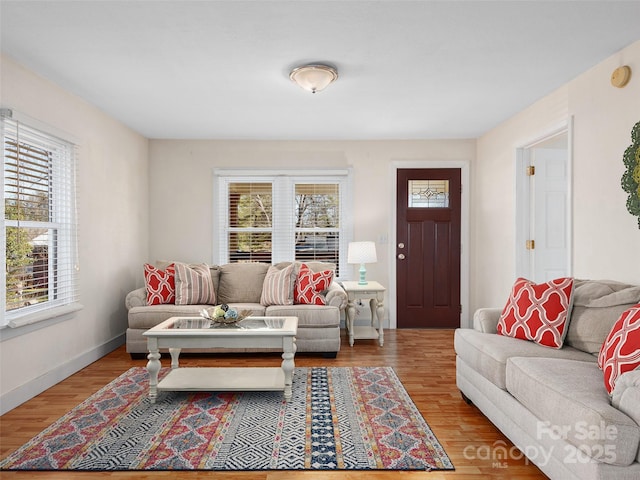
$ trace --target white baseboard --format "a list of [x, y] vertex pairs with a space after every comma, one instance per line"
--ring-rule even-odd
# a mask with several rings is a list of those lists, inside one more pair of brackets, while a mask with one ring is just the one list
[[107, 342], [92, 349], [49, 371], [43, 375], [34, 379], [27, 383], [0, 396], [0, 415], [4, 414], [41, 393], [77, 372], [83, 368], [96, 361], [125, 343], [125, 335], [124, 333]]

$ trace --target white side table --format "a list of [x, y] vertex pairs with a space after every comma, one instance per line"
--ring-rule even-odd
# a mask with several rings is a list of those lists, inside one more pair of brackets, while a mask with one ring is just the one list
[[[342, 286], [347, 294], [348, 302], [346, 313], [346, 325], [349, 337], [349, 343], [352, 347], [355, 339], [378, 339], [380, 347], [384, 342], [384, 337], [382, 325], [384, 312], [384, 296], [386, 289], [380, 283], [373, 281], [368, 281], [366, 285], [361, 285], [356, 281], [343, 281]], [[371, 312], [371, 326], [354, 326], [355, 312], [356, 301], [368, 299]]]

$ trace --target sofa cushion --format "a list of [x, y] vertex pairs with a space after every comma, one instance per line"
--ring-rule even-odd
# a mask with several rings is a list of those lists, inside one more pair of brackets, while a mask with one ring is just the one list
[[497, 327], [497, 334], [523, 339], [530, 340], [542, 345], [555, 348], [562, 348], [567, 331], [567, 325], [572, 304], [573, 278], [561, 278], [540, 284], [536, 284], [524, 278], [518, 278], [514, 284], [511, 293], [500, 317]]
[[201, 304], [216, 305], [216, 296], [210, 272], [209, 266], [205, 264], [199, 264], [189, 265], [179, 262], [175, 262], [175, 282], [176, 290], [175, 301], [176, 305], [186, 305]]
[[640, 304], [624, 312], [616, 322], [603, 344], [598, 357], [598, 366], [603, 370], [605, 387], [611, 394], [618, 378], [622, 373], [633, 370], [640, 365]]
[[175, 303], [175, 268], [174, 264], [168, 265], [166, 269], [160, 269], [150, 264], [144, 264], [144, 273], [146, 293], [146, 301], [147, 305], [171, 304]]
[[468, 364], [473, 366], [478, 372], [498, 387], [504, 390], [506, 386], [506, 365], [509, 358], [518, 356], [525, 357], [547, 357], [590, 361], [597, 367], [596, 358], [589, 354], [567, 346], [560, 349], [552, 349], [524, 340], [482, 332], [470, 329], [457, 329], [455, 332], [454, 343], [456, 354]]
[[636, 304], [640, 303], [640, 286], [636, 286], [609, 280], [584, 280], [576, 279], [573, 300], [573, 307], [567, 335], [565, 343], [569, 345], [597, 356], [602, 345], [613, 325], [622, 313]]
[[242, 313], [249, 312], [248, 314], [252, 316], [266, 316], [266, 307], [260, 304], [247, 302], [245, 303], [232, 303], [228, 304], [230, 309], [235, 309], [238, 313]]
[[294, 264], [289, 264], [281, 269], [276, 266], [270, 266], [264, 279], [260, 303], [265, 306], [272, 305], [292, 305], [294, 302], [294, 292], [295, 278]]
[[334, 270], [327, 270], [318, 272], [314, 272], [305, 264], [301, 264], [300, 267], [294, 290], [294, 303], [299, 304], [325, 305], [325, 300], [322, 292], [328, 289], [333, 280], [334, 274]]
[[[182, 305], [167, 304], [163, 305], [134, 307], [128, 310], [128, 326], [132, 329], [149, 329], [172, 317], [199, 317], [201, 309], [210, 308], [211, 305], [200, 304], [198, 305]], [[235, 303], [228, 306], [239, 312], [247, 310], [251, 311], [254, 316], [265, 316], [265, 307], [256, 303]]]
[[200, 316], [200, 311], [204, 308], [210, 307], [210, 305], [201, 304], [199, 305], [186, 305], [164, 304], [165, 305], [143, 306], [130, 308], [128, 312], [128, 327], [134, 329], [149, 329], [174, 316], [187, 317]]
[[626, 466], [634, 462], [640, 443], [640, 427], [633, 420], [610, 404], [609, 397], [602, 382], [602, 374], [596, 363], [570, 360], [547, 358], [529, 358], [515, 357], [508, 360], [506, 372], [507, 391], [540, 420], [536, 433], [539, 438], [546, 436], [564, 439], [595, 460], [609, 464]]
[[219, 303], [260, 303], [264, 279], [270, 265], [265, 263], [232, 263], [219, 266], [219, 282], [217, 294]]
[[266, 308], [266, 316], [294, 316], [298, 317], [298, 328], [325, 328], [330, 327], [335, 328], [340, 326], [340, 312], [337, 307], [328, 305], [319, 306], [315, 305], [273, 305]]

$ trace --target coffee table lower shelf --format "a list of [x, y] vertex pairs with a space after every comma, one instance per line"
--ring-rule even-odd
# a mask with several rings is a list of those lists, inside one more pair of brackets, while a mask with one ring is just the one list
[[192, 367], [190, 368], [173, 368], [158, 384], [156, 389], [163, 391], [285, 391], [285, 375], [281, 367], [245, 367], [239, 368], [227, 367]]

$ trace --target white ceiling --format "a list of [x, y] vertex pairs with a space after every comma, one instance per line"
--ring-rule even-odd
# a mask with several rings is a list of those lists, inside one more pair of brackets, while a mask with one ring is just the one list
[[[0, 0], [2, 51], [35, 72], [83, 98], [148, 138], [301, 139], [388, 139], [475, 138], [639, 38], [640, 1], [278, 1], [132, 1], [24, 1]], [[292, 67], [309, 62], [327, 62], [339, 68], [339, 80], [315, 96], [297, 87], [287, 78]]]

